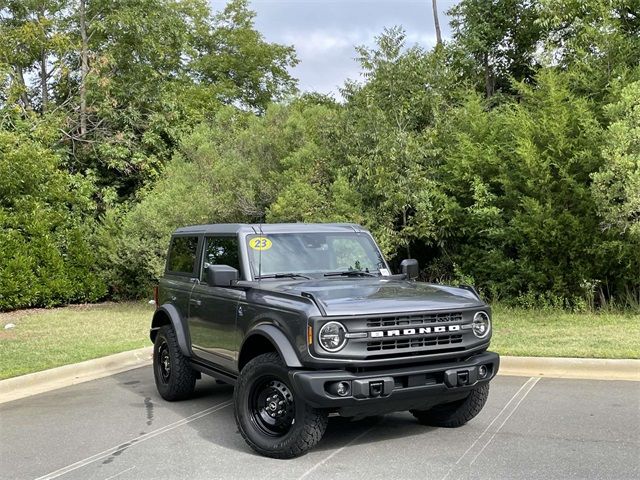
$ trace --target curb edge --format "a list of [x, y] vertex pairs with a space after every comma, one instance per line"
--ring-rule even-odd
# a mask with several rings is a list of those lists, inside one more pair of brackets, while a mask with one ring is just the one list
[[0, 381], [0, 404], [53, 390], [105, 377], [151, 364], [153, 347], [144, 347], [144, 348], [123, 352], [107, 356], [67, 365], [7, 379]]
[[553, 378], [596, 380], [611, 380], [640, 381], [640, 360], [632, 359], [602, 359], [580, 358], [544, 357], [521, 357], [501, 356], [499, 375], [512, 376], [527, 376]]

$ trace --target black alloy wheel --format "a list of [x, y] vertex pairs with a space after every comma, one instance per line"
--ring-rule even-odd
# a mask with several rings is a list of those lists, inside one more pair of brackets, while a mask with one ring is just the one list
[[169, 348], [167, 342], [163, 340], [159, 346], [158, 351], [158, 355], [157, 359], [156, 366], [159, 370], [159, 376], [162, 380], [163, 383], [168, 384], [171, 373], [171, 361], [169, 353]]

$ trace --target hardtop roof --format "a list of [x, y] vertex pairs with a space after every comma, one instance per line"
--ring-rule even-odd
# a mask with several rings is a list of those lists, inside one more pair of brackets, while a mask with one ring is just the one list
[[258, 234], [262, 232], [266, 234], [283, 233], [292, 233], [331, 232], [351, 231], [352, 232], [363, 232], [367, 230], [356, 224], [346, 223], [278, 223], [250, 224], [231, 223], [227, 224], [209, 224], [188, 226], [179, 228], [175, 231], [173, 235], [180, 235], [191, 234], [195, 235], [204, 234], [236, 234], [241, 233]]

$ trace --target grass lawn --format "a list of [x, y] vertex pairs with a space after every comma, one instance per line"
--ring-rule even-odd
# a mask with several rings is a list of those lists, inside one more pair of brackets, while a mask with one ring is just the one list
[[[154, 306], [142, 302], [129, 302], [71, 306], [53, 309], [34, 309], [0, 314], [0, 380], [15, 376], [151, 345], [147, 335]], [[512, 309], [498, 305], [493, 308], [494, 331], [491, 349], [503, 355], [611, 358], [640, 358], [640, 315], [628, 313], [586, 313], [578, 314], [555, 311]], [[17, 326], [9, 330], [2, 329], [9, 322]]]
[[[148, 334], [154, 307], [144, 302], [126, 302], [89, 305], [80, 305], [51, 309], [32, 309], [0, 314], [0, 379], [6, 378], [82, 361], [151, 345]], [[16, 325], [14, 329], [5, 330], [4, 326], [10, 322]]]
[[615, 358], [640, 359], [640, 314], [626, 313], [569, 313], [561, 311], [553, 311], [505, 308], [498, 305], [493, 308], [493, 322], [494, 330], [491, 349], [503, 355], [551, 357]]

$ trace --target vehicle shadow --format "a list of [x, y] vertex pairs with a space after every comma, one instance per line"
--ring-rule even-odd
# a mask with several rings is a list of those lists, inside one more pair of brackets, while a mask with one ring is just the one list
[[[404, 438], [421, 435], [437, 429], [421, 425], [407, 412], [402, 412], [355, 420], [331, 415], [324, 437], [314, 450], [319, 451], [333, 450], [348, 446], [382, 442], [396, 438]], [[193, 414], [216, 405], [228, 402], [232, 399], [233, 387], [225, 384], [219, 384], [208, 378], [198, 381], [194, 395], [191, 399], [178, 402], [167, 402], [158, 395], [152, 379], [139, 382], [126, 381], [125, 377], [117, 384], [140, 397], [140, 402], [135, 402], [145, 417], [147, 425], [152, 426], [155, 407], [159, 405], [185, 418]], [[218, 446], [240, 452], [257, 455], [246, 443], [238, 431], [233, 414], [233, 406], [229, 405], [209, 415], [204, 416], [184, 426], [190, 428], [206, 441]]]

